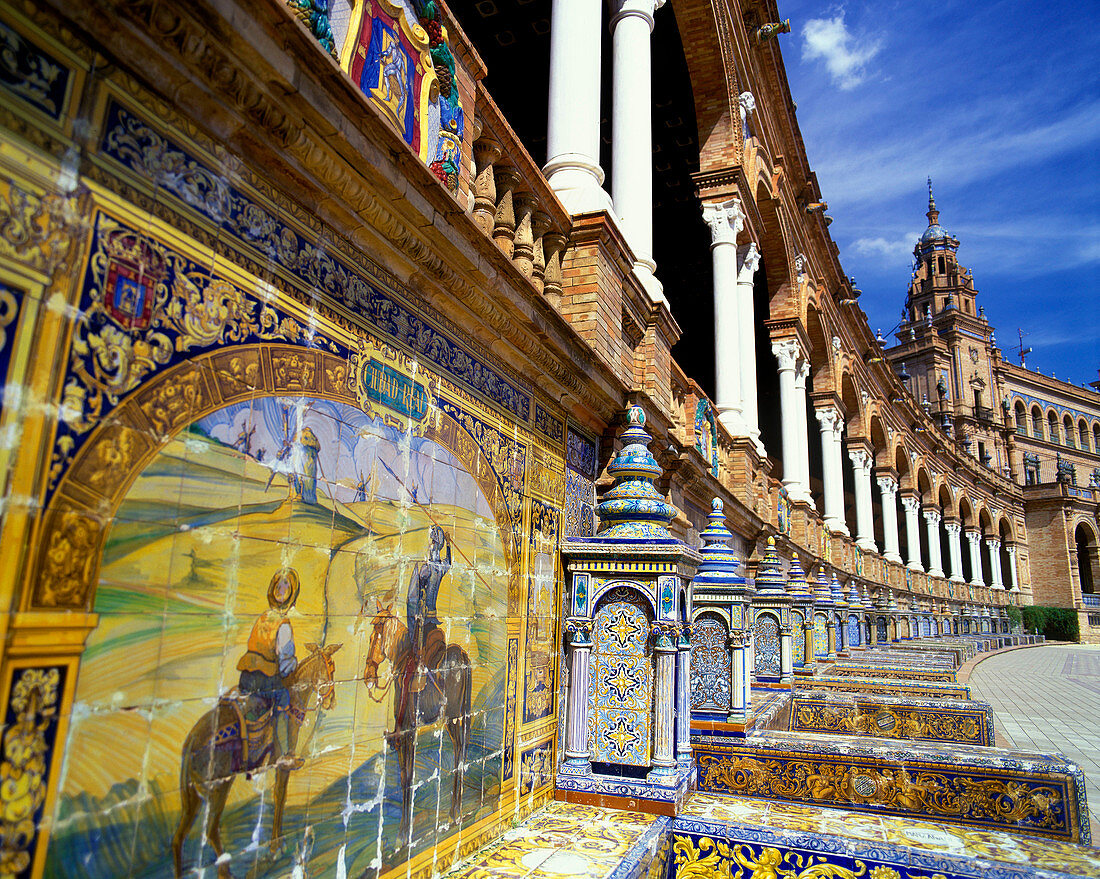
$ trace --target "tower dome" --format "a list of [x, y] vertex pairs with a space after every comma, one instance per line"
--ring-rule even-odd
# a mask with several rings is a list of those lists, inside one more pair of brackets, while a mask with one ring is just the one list
[[959, 244], [958, 240], [939, 224], [939, 212], [934, 201], [931, 179], [928, 178], [929, 199], [927, 215], [929, 225], [921, 236], [914, 250], [915, 257], [919, 259], [936, 250], [948, 250], [955, 251]]

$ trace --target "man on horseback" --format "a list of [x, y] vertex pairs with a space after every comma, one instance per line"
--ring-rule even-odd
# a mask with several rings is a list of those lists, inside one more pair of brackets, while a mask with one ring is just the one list
[[436, 661], [447, 647], [437, 616], [437, 601], [442, 580], [452, 565], [452, 551], [444, 531], [439, 525], [431, 525], [429, 532], [429, 544], [428, 561], [417, 564], [410, 579], [406, 605], [409, 651], [405, 667], [396, 718], [398, 728], [402, 728], [410, 693], [419, 692], [429, 685], [439, 687], [432, 674], [437, 665]]
[[258, 697], [267, 707], [272, 708], [275, 737], [279, 750], [277, 764], [292, 769], [300, 768], [304, 762], [293, 754], [290, 710], [291, 698], [284, 680], [298, 668], [292, 627], [288, 614], [299, 596], [300, 584], [297, 572], [292, 568], [282, 568], [273, 575], [267, 593], [269, 608], [258, 617], [249, 635], [247, 650], [237, 664], [240, 675], [239, 690], [242, 695]]

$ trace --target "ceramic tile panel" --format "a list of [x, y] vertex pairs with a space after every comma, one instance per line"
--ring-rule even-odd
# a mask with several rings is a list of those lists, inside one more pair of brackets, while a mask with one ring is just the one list
[[646, 649], [650, 626], [648, 610], [643, 601], [630, 590], [613, 590], [605, 596], [595, 615], [590, 680], [589, 746], [593, 762], [640, 766], [649, 766], [651, 740], [652, 668]]
[[[498, 826], [516, 787], [544, 787], [553, 761], [557, 561], [568, 470], [587, 482], [572, 493], [592, 508], [596, 446], [580, 434], [567, 469], [565, 415], [436, 314], [426, 313], [390, 272], [289, 205], [213, 145], [123, 90], [105, 86], [95, 107], [100, 187], [79, 204], [79, 254], [72, 266], [72, 310], [50, 324], [35, 324], [39, 292], [0, 283], [0, 378], [16, 367], [14, 334], [38, 331], [60, 352], [56, 374], [20, 377], [57, 390], [61, 419], [44, 442], [40, 535], [28, 549], [28, 609], [69, 612], [74, 630], [57, 630], [60, 663], [9, 668], [8, 729], [26, 728], [45, 763], [28, 788], [26, 844], [13, 857], [50, 875], [163, 876], [230, 863], [236, 875], [281, 876], [291, 872], [425, 875]], [[67, 114], [77, 72], [12, 30], [17, 63], [58, 62], [52, 90], [36, 94], [37, 112]], [[154, 189], [155, 212], [126, 200], [136, 184]], [[50, 359], [21, 356], [19, 370], [50, 370]], [[445, 139], [423, 131], [429, 164]], [[32, 828], [52, 827], [42, 848]]]
[[731, 661], [728, 644], [729, 632], [725, 621], [715, 614], [704, 614], [696, 619], [693, 628], [691, 655], [691, 707], [693, 711], [727, 711], [730, 703]]

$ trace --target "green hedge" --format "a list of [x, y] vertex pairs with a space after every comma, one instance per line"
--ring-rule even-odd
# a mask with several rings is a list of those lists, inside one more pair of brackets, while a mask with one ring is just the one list
[[1042, 606], [1022, 606], [1020, 610], [1025, 631], [1030, 632], [1041, 633], [1051, 640], [1075, 642], [1079, 640], [1078, 616], [1076, 610]]

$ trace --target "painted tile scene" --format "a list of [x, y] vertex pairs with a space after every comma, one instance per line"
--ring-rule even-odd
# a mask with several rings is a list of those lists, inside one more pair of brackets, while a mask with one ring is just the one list
[[[1008, 303], [1028, 278], [1003, 279], [974, 206], [983, 203], [971, 178], [914, 151], [886, 187], [842, 177], [839, 166], [875, 170], [862, 150], [893, 155], [889, 134], [852, 136], [844, 106], [903, 105], [939, 145], [944, 119], [926, 118], [903, 52], [881, 52], [902, 31], [924, 58], [951, 57], [908, 12], [859, 3], [835, 10], [731, 0], [508, 0], [457, 5], [440, 0], [0, 1], [0, 856], [0, 877], [86, 879], [1052, 879], [1098, 875], [1100, 628], [1100, 383], [1071, 371], [1091, 355], [1050, 340], [1059, 305], [1034, 303], [1014, 353], [997, 341], [1025, 311]], [[960, 21], [957, 32], [986, 50], [974, 63], [997, 74], [1012, 23]], [[1034, 23], [1027, 40], [1061, 39], [1059, 87], [1079, 81], [1080, 39]], [[977, 100], [978, 84], [956, 70], [957, 101]], [[1060, 349], [1059, 379], [1027, 364]], [[848, 143], [822, 140], [821, 113]]]

